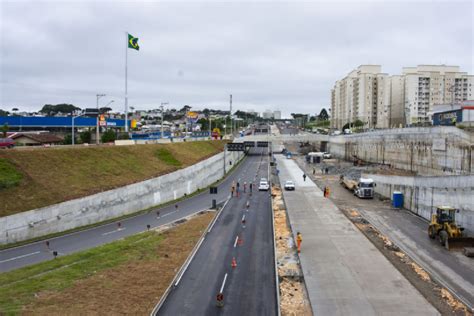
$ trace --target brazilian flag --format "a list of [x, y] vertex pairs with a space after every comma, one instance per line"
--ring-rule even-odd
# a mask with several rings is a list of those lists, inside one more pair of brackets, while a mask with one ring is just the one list
[[138, 40], [139, 39], [129, 34], [128, 35], [128, 48], [133, 48], [131, 49], [139, 50]]

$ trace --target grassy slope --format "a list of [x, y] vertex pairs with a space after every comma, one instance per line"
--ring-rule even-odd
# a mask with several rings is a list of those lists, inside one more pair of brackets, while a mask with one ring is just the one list
[[0, 314], [16, 314], [22, 311], [27, 314], [52, 315], [76, 314], [79, 310], [82, 314], [121, 314], [125, 311], [129, 314], [148, 314], [164, 292], [174, 276], [177, 270], [181, 266], [206, 227], [213, 217], [215, 213], [206, 213], [163, 233], [152, 231], [139, 234], [95, 248], [5, 273], [0, 274]]
[[49, 205], [107, 190], [152, 178], [194, 164], [223, 150], [223, 142], [217, 141], [206, 141], [156, 145], [125, 146], [109, 147], [54, 148], [15, 150], [8, 150], [0, 151], [0, 157], [13, 164], [23, 177], [19, 185], [4, 189], [0, 189], [0, 217]]

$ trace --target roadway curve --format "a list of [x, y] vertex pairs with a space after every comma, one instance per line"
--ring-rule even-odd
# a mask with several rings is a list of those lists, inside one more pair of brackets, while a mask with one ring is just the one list
[[[231, 198], [220, 214], [211, 231], [206, 235], [202, 244], [178, 284], [172, 285], [171, 290], [156, 314], [157, 315], [278, 315], [278, 310], [273, 238], [271, 202], [269, 192], [265, 191], [258, 192], [254, 191], [253, 195], [247, 194]], [[252, 181], [256, 183], [263, 177], [268, 179], [268, 155], [265, 149], [265, 154], [248, 156], [244, 172], [239, 173], [240, 183]], [[216, 307], [217, 302], [216, 295], [222, 290], [224, 297], [224, 307]], [[231, 268], [232, 257], [236, 259], [237, 267]], [[237, 236], [243, 240], [243, 244], [239, 245]], [[245, 215], [245, 228], [241, 222]], [[247, 211], [247, 201], [249, 201], [249, 210]]]
[[[69, 254], [101, 245], [128, 236], [141, 232], [147, 229], [147, 225], [153, 228], [171, 223], [179, 219], [203, 210], [209, 209], [212, 204], [212, 199], [217, 199], [218, 203], [224, 202], [229, 197], [229, 189], [232, 182], [240, 177], [251, 166], [255, 164], [254, 159], [249, 160], [244, 157], [244, 161], [218, 186], [218, 194], [211, 196], [208, 191], [192, 197], [178, 203], [178, 211], [176, 211], [174, 204], [164, 207], [155, 209], [149, 212], [125, 219], [120, 221], [122, 227], [118, 228], [118, 221], [108, 224], [49, 239], [49, 249], [44, 241], [34, 242], [23, 246], [7, 249], [0, 251], [0, 272], [5, 272], [44, 261], [53, 259], [53, 251], [57, 251], [60, 256]], [[156, 211], [161, 212], [158, 218]]]

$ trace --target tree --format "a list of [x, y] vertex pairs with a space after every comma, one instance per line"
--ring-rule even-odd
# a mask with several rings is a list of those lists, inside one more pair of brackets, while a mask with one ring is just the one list
[[201, 131], [207, 131], [209, 128], [209, 120], [205, 118], [202, 118], [197, 121], [197, 123], [201, 125]]
[[9, 112], [4, 110], [0, 109], [0, 116], [8, 116]]
[[65, 145], [69, 145], [72, 144], [72, 136], [71, 134], [67, 134], [67, 136], [66, 134], [63, 140], [63, 144]]
[[187, 105], [184, 105], [183, 108], [181, 108], [179, 112], [184, 113], [185, 113], [191, 109], [191, 106]]
[[5, 138], [7, 137], [7, 132], [8, 134], [9, 127], [7, 123], [5, 123], [2, 128], [1, 130], [3, 134], [4, 139]]
[[116, 140], [116, 136], [114, 130], [112, 129], [108, 129], [107, 131], [103, 133], [101, 137], [102, 143], [107, 143], [112, 142]]
[[329, 115], [326, 109], [324, 107], [320, 112], [320, 114], [318, 116], [319, 120], [327, 120], [329, 119]]
[[17, 108], [12, 108], [12, 112], [16, 112], [20, 110]]
[[359, 128], [359, 127], [363, 127], [365, 124], [364, 122], [358, 119], [355, 121], [354, 120], [353, 126]]
[[58, 114], [59, 113], [68, 114], [72, 114], [77, 111], [82, 109], [71, 104], [56, 104], [58, 105], [45, 104], [41, 110], [38, 112], [40, 112], [48, 116], [53, 116]]
[[90, 131], [85, 131], [81, 132], [79, 136], [81, 140], [82, 143], [91, 143], [91, 135]]

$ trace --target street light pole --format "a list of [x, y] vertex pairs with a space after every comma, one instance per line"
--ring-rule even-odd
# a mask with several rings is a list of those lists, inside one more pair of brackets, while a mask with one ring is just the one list
[[99, 145], [99, 98], [103, 97], [106, 95], [104, 94], [97, 94], [96, 97], [97, 116], [96, 119], [96, 144]]
[[168, 105], [170, 103], [166, 102], [162, 102], [160, 107], [161, 111], [161, 139], [165, 138], [164, 137], [164, 128], [163, 124], [164, 116], [164, 105]]
[[209, 113], [209, 136], [212, 141], [212, 117]]

